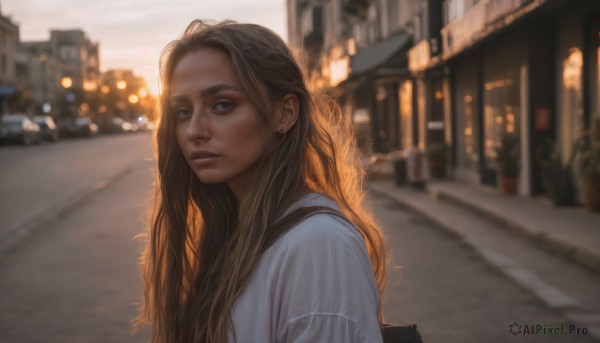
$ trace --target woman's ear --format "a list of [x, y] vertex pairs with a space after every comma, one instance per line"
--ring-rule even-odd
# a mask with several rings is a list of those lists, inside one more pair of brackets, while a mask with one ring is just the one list
[[278, 132], [283, 134], [290, 130], [296, 123], [299, 115], [299, 100], [295, 94], [289, 93], [283, 97], [277, 105], [275, 116], [274, 128]]

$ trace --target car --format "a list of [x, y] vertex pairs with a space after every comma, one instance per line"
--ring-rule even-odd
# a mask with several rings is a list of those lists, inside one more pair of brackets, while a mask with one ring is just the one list
[[98, 132], [98, 125], [93, 122], [90, 117], [79, 117], [81, 118], [70, 119], [62, 122], [59, 126], [60, 131], [62, 135], [70, 137], [91, 137], [95, 136]]
[[34, 116], [34, 120], [39, 126], [41, 130], [42, 138], [52, 142], [56, 142], [59, 138], [59, 132], [58, 128], [56, 124], [51, 116], [43, 115], [45, 116]]
[[20, 143], [24, 145], [37, 144], [41, 142], [41, 128], [25, 114], [8, 114], [1, 117], [0, 126], [0, 139], [4, 142], [13, 142]]
[[114, 117], [112, 118], [111, 118], [109, 130], [113, 133], [125, 133], [130, 131], [131, 125], [130, 123], [119, 117]]

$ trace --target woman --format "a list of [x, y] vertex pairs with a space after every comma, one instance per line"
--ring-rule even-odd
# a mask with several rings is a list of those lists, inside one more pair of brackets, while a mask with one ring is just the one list
[[159, 177], [148, 245], [142, 259], [145, 301], [138, 322], [152, 324], [153, 342], [380, 342], [381, 300], [385, 277], [384, 240], [370, 213], [363, 209], [362, 171], [358, 166], [353, 144], [334, 106], [315, 104], [306, 86], [302, 72], [284, 42], [270, 30], [256, 25], [227, 22], [211, 25], [195, 20], [188, 27], [181, 38], [168, 45], [161, 60], [161, 116], [156, 135]]

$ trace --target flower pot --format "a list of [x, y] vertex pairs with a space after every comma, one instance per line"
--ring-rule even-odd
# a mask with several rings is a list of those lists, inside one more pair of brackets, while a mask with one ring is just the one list
[[517, 182], [517, 178], [512, 176], [499, 175], [499, 183], [501, 192], [506, 195], [511, 195], [511, 196], [516, 194]]
[[584, 190], [583, 190], [585, 198], [585, 203], [587, 208], [592, 212], [600, 212], [600, 187], [595, 186], [588, 183], [584, 183]]
[[435, 179], [441, 179], [446, 177], [446, 162], [444, 161], [429, 161], [429, 166], [430, 176]]
[[549, 183], [548, 187], [550, 191], [550, 195], [553, 202], [555, 206], [571, 206], [575, 204], [576, 195], [575, 191], [575, 187], [572, 174], [569, 169], [561, 169], [556, 170], [553, 176], [553, 182]]

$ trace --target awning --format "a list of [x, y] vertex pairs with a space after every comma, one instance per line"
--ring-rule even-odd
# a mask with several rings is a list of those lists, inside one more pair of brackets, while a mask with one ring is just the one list
[[366, 47], [357, 51], [355, 55], [351, 57], [351, 75], [354, 76], [371, 70], [383, 64], [407, 46], [411, 38], [410, 34], [404, 33], [399, 33], [384, 40]]
[[0, 85], [0, 97], [4, 97], [8, 96], [12, 94], [16, 91], [16, 88], [13, 86]]

